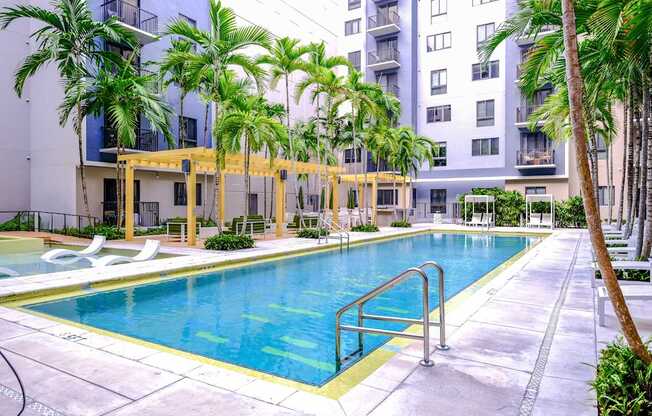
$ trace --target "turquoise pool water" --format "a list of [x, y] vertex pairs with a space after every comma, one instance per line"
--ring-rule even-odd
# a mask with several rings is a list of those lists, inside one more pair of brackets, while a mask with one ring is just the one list
[[[523, 249], [535, 240], [525, 237], [482, 236], [442, 234], [429, 234], [358, 246], [344, 252], [332, 251], [267, 262], [124, 289], [102, 292], [46, 303], [30, 305], [28, 309], [166, 346], [313, 385], [321, 385], [336, 374], [334, 337], [335, 313], [338, 309], [409, 267], [417, 266], [428, 260], [435, 260], [444, 267], [446, 274], [446, 297], [450, 298]], [[410, 317], [419, 317], [419, 279], [414, 279], [396, 287], [367, 305], [365, 312]], [[377, 348], [389, 339], [383, 336], [365, 335], [365, 353]], [[343, 353], [352, 352], [357, 347], [357, 334], [343, 333]], [[433, 309], [438, 305], [437, 284], [432, 284], [430, 296]], [[402, 329], [401, 325], [377, 323], [380, 328]], [[352, 323], [353, 315], [345, 317]]]
[[[84, 258], [64, 257], [48, 263], [40, 259], [41, 255], [50, 250], [56, 248], [64, 248], [74, 250], [80, 250], [85, 247], [75, 246], [54, 245], [41, 250], [15, 253], [0, 254], [0, 279], [11, 277], [4, 274], [3, 269], [7, 269], [18, 273], [18, 275], [22, 276], [46, 273], [50, 273], [90, 268], [92, 265], [88, 258]], [[94, 257], [100, 257], [112, 254], [128, 256], [133, 256], [139, 253], [135, 250], [103, 249]], [[171, 257], [168, 255], [160, 255], [156, 258]]]

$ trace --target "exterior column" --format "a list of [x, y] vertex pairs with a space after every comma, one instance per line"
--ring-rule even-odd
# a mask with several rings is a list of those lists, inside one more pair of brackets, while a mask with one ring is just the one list
[[333, 194], [333, 217], [332, 221], [334, 225], [339, 225], [339, 192], [338, 185], [337, 176], [333, 176], [331, 179], [331, 186]]
[[277, 172], [274, 177], [276, 186], [275, 193], [275, 206], [276, 228], [275, 233], [276, 237], [282, 237], [283, 235], [284, 222], [285, 206], [285, 182], [281, 180], [280, 172]]
[[197, 232], [195, 211], [196, 197], [196, 165], [194, 161], [190, 160], [190, 172], [188, 173], [186, 190], [187, 198], [187, 238], [188, 246], [192, 247], [196, 245]]
[[376, 224], [377, 220], [377, 196], [378, 192], [377, 191], [378, 187], [377, 178], [373, 178], [375, 179], [372, 181], [371, 196], [372, 218], [371, 220], [372, 224]]
[[218, 194], [219, 207], [220, 207], [218, 214], [218, 222], [222, 228], [224, 226], [225, 212], [225, 174], [223, 171], [220, 175], [220, 184]]
[[131, 161], [127, 161], [125, 169], [125, 238], [128, 242], [134, 239], [134, 167]]

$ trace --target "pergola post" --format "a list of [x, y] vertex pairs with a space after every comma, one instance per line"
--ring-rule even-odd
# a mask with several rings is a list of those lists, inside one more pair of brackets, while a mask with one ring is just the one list
[[226, 186], [225, 181], [225, 173], [221, 171], [220, 176], [220, 184], [218, 192], [219, 193], [218, 197], [219, 205], [218, 218], [218, 222], [221, 227], [224, 227], [225, 211], [225, 190]]
[[372, 224], [376, 224], [377, 220], [377, 204], [378, 196], [377, 198], [378, 190], [378, 183], [377, 178], [374, 178], [372, 182], [371, 196], [372, 216]]
[[276, 227], [275, 233], [276, 237], [282, 237], [283, 235], [284, 217], [285, 209], [284, 205], [285, 201], [285, 182], [281, 178], [280, 172], [276, 172], [275, 176], [274, 176], [276, 184], [275, 197], [275, 205]]
[[190, 170], [187, 177], [186, 195], [187, 195], [187, 237], [188, 246], [192, 247], [196, 245], [197, 232], [195, 211], [196, 197], [196, 163], [192, 160], [190, 160]]
[[134, 172], [135, 170], [132, 161], [127, 161], [125, 169], [125, 240], [130, 241], [134, 239]]
[[332, 211], [333, 215], [332, 221], [334, 225], [339, 225], [339, 196], [338, 181], [337, 176], [331, 176], [331, 186], [333, 197], [333, 207]]
[[360, 182], [358, 185], [357, 193], [358, 195], [358, 209], [360, 210], [364, 209], [365, 203], [365, 184]]

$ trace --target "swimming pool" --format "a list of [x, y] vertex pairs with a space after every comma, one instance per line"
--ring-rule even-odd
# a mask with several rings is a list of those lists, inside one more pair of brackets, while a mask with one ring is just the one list
[[[319, 387], [335, 375], [335, 312], [341, 307], [409, 267], [417, 266], [428, 260], [435, 260], [444, 267], [446, 274], [446, 298], [450, 298], [528, 246], [534, 239], [525, 237], [438, 234], [424, 234], [354, 247], [345, 252], [331, 251], [242, 266], [123, 289], [95, 293], [45, 303], [29, 305], [28, 309], [128, 336]], [[366, 305], [368, 313], [413, 317], [419, 317], [420, 282], [416, 278], [398, 286]], [[389, 340], [384, 336], [365, 335], [365, 353], [375, 349]], [[357, 346], [357, 334], [343, 333], [343, 351], [353, 351]], [[432, 308], [438, 307], [437, 285], [433, 284], [430, 295]], [[378, 328], [403, 329], [400, 324], [378, 323]]]
[[[74, 250], [80, 250], [85, 247], [82, 246], [52, 245], [41, 249], [9, 253], [0, 253], [0, 279], [11, 277], [4, 274], [2, 269], [6, 269], [18, 273], [19, 276], [23, 276], [46, 273], [51, 273], [89, 268], [92, 266], [91, 262], [89, 258], [71, 257], [64, 257], [51, 262], [41, 261], [41, 255], [52, 249], [58, 248], [62, 248]], [[136, 250], [109, 249], [105, 248], [100, 251], [94, 258], [112, 254], [130, 256], [137, 254]], [[170, 255], [160, 254], [156, 258], [170, 257]]]

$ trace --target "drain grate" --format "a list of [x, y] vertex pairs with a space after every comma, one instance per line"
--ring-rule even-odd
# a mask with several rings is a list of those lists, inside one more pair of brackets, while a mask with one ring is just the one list
[[[27, 396], [26, 408], [39, 415], [44, 416], [67, 416], [62, 413], [55, 410], [47, 406], [28, 397]], [[17, 404], [16, 410], [19, 410], [19, 404], [22, 400], [22, 396], [19, 392], [1, 384], [0, 385], [0, 400], [3, 396], [10, 400], [15, 401]]]
[[80, 335], [72, 333], [64, 333], [60, 335], [60, 339], [61, 338], [68, 341], [77, 342], [81, 341], [86, 339], [86, 338]]

